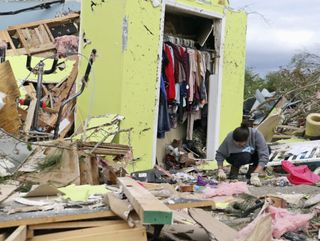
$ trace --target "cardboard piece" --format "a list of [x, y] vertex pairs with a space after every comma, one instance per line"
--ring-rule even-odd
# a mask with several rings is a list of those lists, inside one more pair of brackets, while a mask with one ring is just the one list
[[127, 221], [130, 227], [134, 227], [138, 225], [140, 222], [140, 220], [137, 214], [128, 200], [123, 200], [117, 197], [111, 192], [106, 194], [106, 196], [105, 200], [109, 206], [112, 211], [118, 216]]
[[256, 219], [252, 224], [251, 229], [241, 235], [242, 236], [235, 240], [238, 241], [258, 241], [256, 240], [263, 241], [272, 241], [272, 220], [271, 215], [261, 215], [256, 218]]
[[48, 184], [43, 184], [41, 185], [33, 186], [32, 190], [25, 195], [24, 197], [41, 197], [52, 196], [56, 196], [59, 194], [64, 194], [63, 192], [59, 190], [55, 187]]
[[217, 241], [234, 241], [235, 238], [238, 232], [225, 224], [221, 222], [212, 216], [210, 212], [207, 212], [201, 209], [197, 209], [193, 208], [194, 209], [189, 209], [189, 213], [194, 220], [198, 223], [208, 232], [212, 240], [214, 236]]
[[190, 226], [192, 225], [186, 224], [175, 224], [171, 225], [165, 225], [161, 232], [164, 236], [170, 238], [170, 240], [185, 240], [204, 241], [209, 241], [210, 239], [208, 234], [205, 229], [196, 225]]
[[0, 203], [6, 199], [16, 190], [18, 186], [14, 185], [9, 185], [1, 184], [0, 187]]

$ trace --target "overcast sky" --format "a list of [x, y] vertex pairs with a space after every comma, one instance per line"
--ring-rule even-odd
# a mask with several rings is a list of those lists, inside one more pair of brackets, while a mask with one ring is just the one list
[[277, 70], [279, 66], [284, 66], [289, 63], [290, 59], [294, 54], [302, 51], [319, 52], [320, 46], [320, 33], [319, 29], [320, 17], [320, 4], [319, 0], [245, 0], [230, 0], [232, 8], [239, 9], [244, 9], [249, 13], [248, 18], [247, 45], [247, 67], [251, 67], [257, 72], [263, 75], [268, 72], [273, 70]]

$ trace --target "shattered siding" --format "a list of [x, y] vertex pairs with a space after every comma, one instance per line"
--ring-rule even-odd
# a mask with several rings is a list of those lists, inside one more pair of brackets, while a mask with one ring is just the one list
[[[77, 119], [77, 125], [89, 115], [93, 116], [108, 113], [116, 113], [124, 116], [125, 120], [121, 122], [121, 129], [134, 127], [129, 144], [133, 145], [133, 152], [137, 161], [135, 166], [131, 166], [131, 170], [139, 170], [152, 168], [153, 160], [153, 147], [156, 130], [154, 125], [157, 108], [158, 86], [158, 67], [162, 5], [155, 6], [158, 1], [130, 0], [110, 0], [95, 6], [91, 9], [90, 2], [83, 2], [81, 21], [82, 31], [92, 43], [81, 50], [87, 56], [93, 47], [97, 49], [98, 58], [94, 65], [94, 73], [84, 94], [79, 97]], [[245, 28], [245, 25], [238, 25], [238, 14], [232, 14], [228, 12], [226, 16], [231, 18], [227, 23], [227, 37], [223, 75], [223, 91], [231, 92], [222, 95], [222, 108], [221, 121], [221, 129], [223, 134], [236, 124], [241, 117], [242, 101], [242, 94], [239, 90], [243, 85], [242, 73], [244, 73], [244, 50], [237, 50], [245, 47], [245, 29], [237, 30], [237, 28]], [[215, 4], [219, 0], [212, 0], [213, 4], [201, 3], [195, 0], [181, 0], [177, 2], [223, 14], [224, 6]], [[128, 144], [128, 134], [121, 134], [118, 139], [119, 143]], [[87, 61], [83, 61], [81, 67], [83, 72]], [[245, 24], [245, 18], [240, 17], [241, 23]], [[127, 22], [124, 28], [124, 18]], [[233, 115], [235, 109], [240, 109]], [[232, 113], [229, 109], [232, 105]], [[237, 32], [231, 34], [233, 30]], [[239, 108], [234, 107], [239, 104]]]

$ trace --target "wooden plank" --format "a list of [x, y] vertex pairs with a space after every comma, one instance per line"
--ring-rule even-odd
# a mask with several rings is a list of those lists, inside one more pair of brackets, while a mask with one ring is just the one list
[[128, 177], [117, 178], [120, 185], [121, 185], [126, 196], [144, 224], [172, 224], [173, 220], [173, 213], [165, 204], [160, 201], [147, 190], [140, 185], [134, 180]]
[[36, 99], [36, 91], [32, 83], [27, 84], [29, 85], [24, 86], [24, 88], [29, 96], [33, 99]]
[[237, 231], [235, 230], [223, 223], [213, 217], [210, 212], [207, 212], [201, 209], [189, 209], [189, 213], [195, 221], [201, 225], [209, 234], [217, 239], [217, 241], [233, 241], [237, 235]]
[[94, 219], [104, 217], [115, 217], [115, 215], [112, 211], [108, 210], [102, 210], [104, 211], [88, 212], [89, 213], [64, 214], [52, 216], [45, 216], [28, 218], [24, 219], [7, 220], [1, 220], [0, 224], [0, 228], [13, 227], [21, 225], [27, 225], [40, 224], [51, 223], [68, 221], [81, 220], [90, 219]]
[[17, 29], [17, 33], [19, 38], [21, 42], [23, 47], [28, 55], [29, 53], [30, 55], [29, 46], [25, 38], [24, 34], [23, 34], [21, 29]]
[[[120, 230], [100, 232], [94, 233], [96, 232], [85, 233], [81, 232], [83, 233], [78, 234], [79, 232], [75, 233], [75, 234], [52, 239], [42, 239], [40, 240], [46, 241], [50, 240], [61, 241], [75, 241], [73, 240], [82, 241], [89, 241], [87, 240], [94, 241], [116, 240], [119, 241], [147, 241], [147, 237], [145, 227], [141, 227], [139, 228]], [[30, 241], [40, 241], [39, 239], [33, 238], [34, 239], [30, 239]], [[90, 228], [93, 229], [95, 228]]]
[[61, 229], [80, 228], [99, 227], [99, 226], [114, 225], [127, 223], [122, 220], [108, 220], [106, 221], [86, 221], [66, 222], [52, 223], [44, 224], [30, 225], [28, 228], [32, 230], [38, 230], [57, 229]]
[[6, 241], [24, 241], [26, 240], [27, 232], [27, 228], [24, 224], [23, 226], [19, 226], [7, 239], [4, 240]]
[[167, 204], [167, 206], [171, 209], [175, 210], [177, 209], [192, 208], [203, 207], [207, 207], [214, 208], [215, 206], [215, 202], [211, 200], [183, 200], [182, 198], [181, 202], [177, 202], [173, 204]]
[[29, 23], [12, 26], [10, 26], [9, 25], [8, 30], [13, 30], [25, 28], [35, 27], [42, 24], [48, 24], [65, 22], [71, 20], [75, 19], [80, 17], [80, 14], [76, 13], [74, 13], [64, 16], [51, 19], [42, 20]]
[[54, 42], [54, 39], [52, 42], [51, 39], [44, 25], [42, 23], [38, 28], [41, 36], [44, 42], [45, 43]]
[[122, 220], [107, 220], [103, 221], [85, 221], [65, 222], [54, 223], [42, 224], [32, 225], [28, 226], [27, 234], [27, 238], [29, 239], [34, 237], [34, 231], [41, 230], [48, 230], [61, 229], [59, 230], [68, 229], [73, 229], [84, 228], [97, 227], [111, 225], [123, 224], [127, 223]]
[[91, 236], [89, 235], [100, 233], [104, 233], [117, 230], [125, 230], [130, 228], [127, 223], [123, 221], [123, 222], [119, 224], [115, 224], [98, 227], [85, 228], [83, 229], [68, 231], [61, 232], [50, 234], [34, 236], [33, 241], [40, 241], [55, 240], [62, 239], [66, 237], [82, 236], [87, 235]]
[[13, 51], [13, 53], [15, 49], [16, 49], [14, 44], [12, 40], [10, 35], [9, 34], [7, 30], [0, 30], [0, 38], [10, 44], [8, 51], [9, 51], [11, 47], [11, 51]]
[[40, 44], [44, 44], [45, 42], [41, 34], [40, 33], [39, 29], [38, 28], [34, 28], [34, 30], [39, 40]]
[[52, 34], [47, 24], [43, 24], [39, 26], [43, 26], [46, 31], [47, 35], [48, 33], [49, 41], [54, 42], [55, 40], [55, 39]]
[[81, 185], [88, 184], [92, 184], [93, 182], [92, 176], [91, 167], [90, 157], [86, 155], [85, 156], [81, 156], [83, 157], [79, 159], [80, 177], [80, 183]]
[[36, 107], [36, 103], [37, 101], [38, 100], [34, 99], [32, 100], [31, 100], [28, 110], [25, 123], [24, 122], [24, 126], [23, 128], [24, 132], [29, 132], [33, 121], [34, 113]]
[[9, 197], [18, 187], [17, 185], [4, 184], [0, 184], [0, 203]]

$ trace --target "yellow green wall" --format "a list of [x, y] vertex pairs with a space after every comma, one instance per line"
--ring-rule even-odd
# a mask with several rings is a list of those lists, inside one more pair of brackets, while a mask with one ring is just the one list
[[242, 118], [243, 90], [244, 86], [246, 43], [246, 33], [247, 15], [243, 12], [235, 12], [228, 10], [225, 11], [226, 18], [225, 29], [224, 50], [222, 78], [222, 88], [220, 120], [220, 142], [222, 142], [225, 136], [232, 130], [240, 125]]
[[[87, 116], [100, 115], [108, 113], [119, 113], [127, 118], [121, 122], [121, 129], [134, 127], [130, 140], [137, 163], [129, 169], [138, 170], [152, 168], [152, 159], [155, 130], [158, 90], [158, 56], [160, 37], [162, 6], [154, 7], [151, 0], [108, 0], [91, 9], [89, 1], [83, 1], [81, 17], [81, 31], [86, 33], [86, 38], [92, 42], [82, 49], [82, 53], [88, 56], [92, 48], [96, 48], [99, 56], [94, 64], [94, 73], [84, 94], [78, 100], [77, 125]], [[241, 117], [242, 101], [242, 91], [244, 74], [244, 54], [245, 34], [245, 15], [227, 11], [227, 17], [231, 17], [227, 24], [225, 56], [223, 74], [223, 91], [222, 98], [221, 121], [221, 129], [223, 133], [237, 125]], [[219, 13], [224, 13], [224, 7], [217, 4], [218, 0], [212, 0], [213, 4], [203, 4], [193, 0], [179, 0], [178, 2]], [[122, 46], [123, 28], [123, 22], [124, 16], [127, 20], [128, 26], [127, 47], [123, 50]], [[128, 135], [122, 135], [117, 139], [121, 143], [128, 143]], [[81, 69], [83, 73], [87, 61], [81, 61]], [[224, 119], [232, 116], [233, 119]], [[241, 19], [241, 24], [236, 23]], [[235, 112], [235, 108], [240, 110]]]

